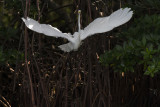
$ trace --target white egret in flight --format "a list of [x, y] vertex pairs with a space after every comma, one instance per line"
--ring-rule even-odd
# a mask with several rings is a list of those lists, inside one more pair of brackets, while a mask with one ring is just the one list
[[81, 29], [80, 24], [80, 15], [81, 11], [79, 9], [78, 14], [78, 32], [76, 32], [72, 35], [69, 33], [63, 33], [59, 30], [57, 28], [50, 26], [52, 25], [45, 24], [41, 24], [34, 20], [28, 17], [26, 18], [28, 19], [22, 18], [22, 19], [27, 27], [32, 30], [39, 33], [42, 33], [48, 36], [57, 37], [61, 37], [66, 39], [70, 42], [69, 43], [58, 46], [59, 48], [65, 52], [69, 52], [73, 50], [75, 51], [80, 47], [81, 43], [81, 41], [88, 37], [89, 36], [93, 35], [97, 33], [103, 33], [112, 30], [112, 29], [121, 25], [129, 21], [131, 18], [133, 14], [133, 11], [130, 11], [130, 8], [126, 8], [122, 9], [122, 8], [112, 13], [110, 16], [106, 17], [97, 18], [86, 27], [83, 29]]

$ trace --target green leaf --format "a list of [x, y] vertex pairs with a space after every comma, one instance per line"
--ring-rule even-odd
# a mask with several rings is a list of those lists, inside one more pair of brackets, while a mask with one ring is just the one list
[[118, 45], [116, 45], [116, 49], [120, 51], [121, 49], [122, 51], [122, 46]]
[[145, 47], [146, 44], [146, 38], [143, 36], [142, 42]]

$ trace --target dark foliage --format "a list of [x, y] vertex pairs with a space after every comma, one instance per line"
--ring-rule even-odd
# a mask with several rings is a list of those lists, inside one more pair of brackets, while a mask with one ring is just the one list
[[[0, 106], [5, 107], [87, 107], [160, 107], [160, 80], [158, 75], [160, 67], [159, 57], [160, 49], [159, 44], [160, 40], [159, 35], [160, 32], [159, 27], [160, 22], [159, 11], [160, 4], [159, 0], [1, 0], [0, 3]], [[134, 16], [130, 22], [109, 32], [92, 36], [83, 41], [83, 43], [77, 52], [66, 53], [62, 52], [57, 46], [68, 42], [61, 38], [56, 39], [39, 34], [27, 29], [20, 18], [28, 16], [42, 23], [47, 23], [58, 28], [64, 32], [72, 32], [77, 31], [77, 10], [82, 9], [82, 19], [81, 23], [83, 28], [89, 24], [94, 19], [100, 16], [101, 11], [105, 17], [121, 7], [127, 7], [125, 6], [131, 7], [134, 12]], [[99, 61], [99, 56], [103, 54], [103, 55]]]

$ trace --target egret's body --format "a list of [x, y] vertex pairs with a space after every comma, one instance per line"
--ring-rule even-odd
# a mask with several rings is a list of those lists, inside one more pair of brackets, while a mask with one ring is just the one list
[[58, 46], [60, 49], [64, 51], [69, 52], [72, 50], [77, 51], [80, 46], [81, 42], [80, 37], [80, 33], [79, 32], [75, 32], [73, 35], [73, 41], [69, 42], [69, 43]]
[[130, 11], [130, 8], [126, 8], [124, 9], [120, 9], [111, 14], [110, 16], [106, 17], [98, 18], [96, 19], [92, 22], [86, 27], [82, 30], [81, 31], [80, 20], [80, 15], [81, 11], [78, 11], [78, 32], [75, 32], [73, 35], [73, 37], [71, 34], [63, 33], [59, 30], [57, 28], [53, 27], [50, 25], [44, 24], [40, 24], [36, 21], [32, 19], [27, 17], [27, 19], [22, 18], [22, 19], [25, 23], [28, 28], [39, 33], [42, 33], [49, 36], [57, 37], [61, 37], [67, 39], [68, 39], [69, 43], [58, 46], [60, 49], [66, 52], [69, 52], [73, 50], [75, 51], [80, 47], [81, 43], [81, 41], [88, 37], [89, 36], [93, 35], [97, 33], [103, 33], [112, 30], [112, 29], [121, 25], [129, 21], [131, 18], [133, 14], [133, 11]]

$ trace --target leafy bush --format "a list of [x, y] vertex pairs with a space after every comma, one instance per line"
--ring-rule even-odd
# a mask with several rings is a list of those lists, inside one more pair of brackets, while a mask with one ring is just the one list
[[127, 30], [118, 35], [126, 37], [128, 41], [123, 43], [123, 45], [116, 45], [114, 49], [110, 51], [108, 51], [103, 55], [100, 58], [100, 60], [105, 66], [110, 67], [115, 71], [122, 72], [130, 71], [134, 72], [135, 71], [137, 67], [139, 67], [143, 68], [144, 72], [145, 75], [149, 75], [152, 77], [157, 73], [160, 71], [160, 29], [160, 17], [156, 15], [149, 16], [147, 15], [145, 16], [140, 18], [134, 21], [133, 25]]
[[14, 49], [11, 49], [3, 51], [2, 47], [0, 47], [0, 64], [1, 66], [7, 64], [5, 63], [14, 64], [17, 62], [15, 61], [20, 61], [24, 60], [24, 54]]

